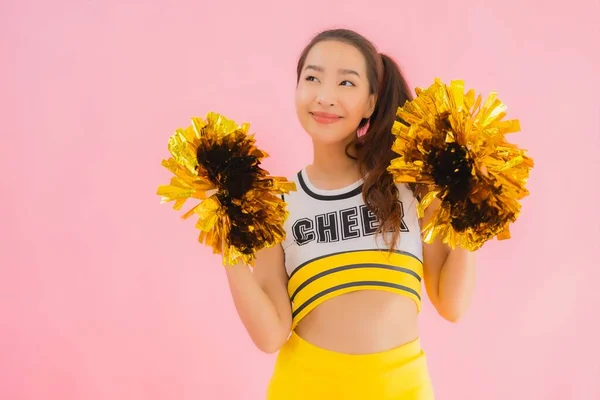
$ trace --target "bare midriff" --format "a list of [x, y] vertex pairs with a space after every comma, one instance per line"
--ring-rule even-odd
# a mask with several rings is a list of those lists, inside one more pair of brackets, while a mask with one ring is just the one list
[[372, 290], [361, 290], [340, 295], [324, 302], [315, 308], [301, 320], [295, 330], [298, 336], [317, 347], [346, 354], [366, 354], [382, 352], [412, 341], [418, 337], [418, 314], [415, 302], [410, 298], [391, 292]]

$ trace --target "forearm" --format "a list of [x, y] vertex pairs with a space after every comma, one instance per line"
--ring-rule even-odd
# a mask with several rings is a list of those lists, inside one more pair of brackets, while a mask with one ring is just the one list
[[475, 258], [476, 254], [458, 247], [456, 250], [449, 250], [440, 272], [438, 287], [438, 310], [448, 321], [457, 321], [470, 306], [474, 289], [476, 271]]
[[279, 349], [288, 337], [289, 331], [289, 327], [284, 326], [279, 316], [273, 303], [255, 279], [250, 268], [243, 264], [239, 264], [234, 266], [226, 267], [226, 272], [230, 290], [236, 309], [241, 320], [253, 341], [258, 348], [264, 352], [271, 353]]
[[[476, 253], [458, 247], [453, 250], [438, 237], [433, 243], [424, 245], [425, 269], [427, 290], [433, 304], [441, 316], [449, 321], [456, 322], [464, 313], [470, 305], [474, 288], [476, 267], [475, 262]], [[425, 213], [421, 226], [425, 226], [431, 219], [441, 204], [440, 199], [435, 199]]]

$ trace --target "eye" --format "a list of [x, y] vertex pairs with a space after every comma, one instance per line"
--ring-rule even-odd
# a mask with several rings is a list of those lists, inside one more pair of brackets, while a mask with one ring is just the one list
[[308, 76], [304, 79], [307, 81], [318, 81], [318, 79], [316, 77], [312, 76]]
[[[341, 85], [346, 86], [355, 86], [355, 84], [353, 82], [346, 80], [342, 82]], [[348, 84], [350, 85], [346, 85], [346, 83]]]

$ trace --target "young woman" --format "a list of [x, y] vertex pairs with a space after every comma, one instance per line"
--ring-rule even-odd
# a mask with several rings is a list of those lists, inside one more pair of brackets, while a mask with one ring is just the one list
[[397, 108], [410, 99], [410, 92], [397, 64], [387, 55], [379, 54], [373, 44], [355, 31], [336, 29], [319, 33], [302, 52], [297, 69], [296, 109], [299, 120], [314, 144], [313, 163], [304, 168], [294, 177], [298, 190], [285, 196], [290, 214], [285, 226], [287, 238], [281, 245], [260, 251], [253, 272], [244, 264], [225, 269], [236, 308], [251, 338], [258, 348], [268, 353], [279, 352], [267, 395], [268, 399], [434, 399], [424, 353], [419, 344], [418, 319], [422, 298], [422, 282], [432, 303], [443, 318], [454, 322], [464, 313], [470, 302], [475, 276], [473, 253], [460, 249], [453, 250], [439, 242], [425, 246], [421, 240], [421, 227], [431, 217], [436, 205], [429, 207], [422, 222], [418, 219], [416, 208], [418, 192], [403, 184], [395, 184], [386, 169], [395, 154], [391, 150], [393, 139], [391, 132]]

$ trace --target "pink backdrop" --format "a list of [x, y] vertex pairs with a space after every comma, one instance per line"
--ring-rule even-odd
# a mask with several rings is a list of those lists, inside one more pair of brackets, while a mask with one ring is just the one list
[[3, 1], [0, 6], [0, 94], [1, 98], [0, 191], [0, 399], [141, 399], [262, 399], [274, 358], [254, 349], [235, 313], [218, 259], [197, 243], [193, 222], [184, 222], [154, 194], [158, 185], [168, 182], [170, 174], [160, 166], [170, 134], [192, 117], [214, 109], [236, 120], [251, 122], [261, 146], [272, 154], [265, 166], [274, 174], [291, 174], [310, 160], [310, 143], [296, 121], [293, 98], [295, 59], [311, 35], [324, 27], [347, 26], [364, 33], [401, 62], [413, 86], [428, 86], [435, 76], [466, 79], [467, 85], [485, 94], [495, 89], [509, 107], [509, 117], [520, 118], [523, 131], [512, 139], [529, 150], [537, 163], [529, 185], [532, 191], [510, 241], [489, 243], [481, 253], [475, 303], [466, 318], [456, 326], [442, 321], [427, 304], [422, 319], [423, 338], [439, 400], [487, 399], [600, 399], [600, 368], [597, 285], [600, 277], [597, 247], [600, 216], [598, 210], [599, 90], [598, 1], [532, 1], [476, 2], [464, 0], [428, 2], [369, 1], [250, 1], [53, 1]]

